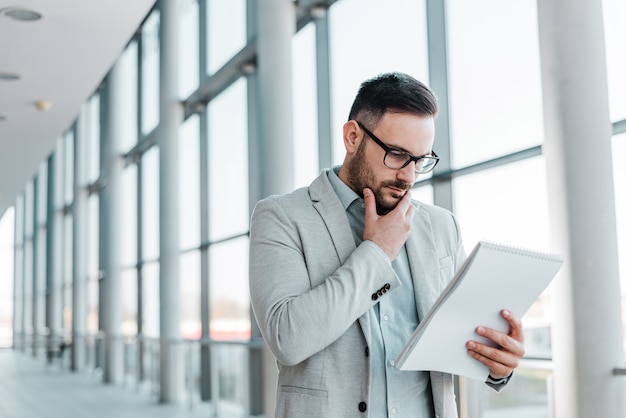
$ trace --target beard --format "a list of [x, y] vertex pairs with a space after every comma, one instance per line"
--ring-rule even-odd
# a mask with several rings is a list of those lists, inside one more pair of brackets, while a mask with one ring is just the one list
[[377, 212], [381, 216], [387, 214], [395, 208], [401, 199], [392, 197], [387, 198], [384, 193], [384, 187], [391, 187], [404, 190], [408, 193], [412, 185], [401, 180], [394, 180], [377, 182], [374, 172], [365, 160], [365, 150], [366, 142], [362, 141], [354, 156], [347, 166], [347, 174], [348, 180], [352, 188], [359, 196], [363, 198], [363, 188], [370, 188], [374, 194]]

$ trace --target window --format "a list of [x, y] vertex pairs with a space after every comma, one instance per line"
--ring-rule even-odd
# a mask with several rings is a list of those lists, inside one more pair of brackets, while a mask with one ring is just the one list
[[317, 94], [316, 64], [315, 55], [315, 26], [311, 23], [297, 33], [293, 39], [292, 46], [293, 77], [294, 155], [294, 166], [295, 172], [294, 183], [295, 187], [307, 186], [319, 173], [320, 168], [318, 163]]
[[241, 78], [208, 104], [209, 167], [209, 236], [210, 242], [246, 232], [249, 224], [248, 192], [248, 152], [247, 131], [248, 127], [247, 110], [247, 83], [245, 79]]
[[10, 207], [0, 219], [0, 277], [6, 278], [0, 282], [0, 347], [9, 347], [12, 345], [13, 333], [13, 286], [14, 268], [14, 246], [15, 242], [14, 238], [15, 226], [15, 207]]
[[245, 46], [247, 38], [246, 29], [246, 0], [231, 0], [227, 1], [219, 0], [206, 0], [207, 4], [207, 44], [208, 48], [207, 55], [207, 68], [209, 74], [213, 74], [220, 68], [236, 53]]
[[507, 2], [495, 0], [478, 0], [470, 2], [463, 0], [451, 0], [447, 2], [449, 45], [449, 87], [452, 148], [452, 166], [457, 168], [543, 143], [542, 97], [541, 92], [536, 4], [530, 0]]
[[346, 121], [354, 98], [361, 82], [380, 73], [392, 71], [402, 71], [428, 84], [428, 67], [425, 2], [412, 0], [342, 0], [333, 5], [329, 12], [329, 19], [332, 89], [333, 156], [334, 164], [341, 164], [345, 154], [341, 128]]
[[210, 266], [210, 336], [215, 339], [246, 339], [250, 337], [250, 300], [248, 284], [248, 245], [249, 241], [247, 237], [241, 237], [218, 244], [212, 245], [209, 252]]
[[142, 212], [141, 216], [142, 224], [142, 252], [141, 257], [143, 261], [158, 259], [160, 250], [159, 249], [160, 230], [159, 223], [159, 147], [153, 147], [143, 155], [141, 167], [142, 173]]
[[159, 109], [160, 105], [159, 92], [159, 80], [160, 70], [159, 66], [160, 58], [159, 28], [160, 20], [160, 13], [157, 9], [146, 19], [141, 31], [142, 60], [141, 81], [142, 93], [141, 100], [142, 118], [141, 133], [146, 134], [153, 130], [159, 124]]
[[194, 248], [200, 245], [200, 183], [199, 119], [198, 116], [192, 116], [180, 127], [179, 146], [179, 201], [180, 249], [186, 249]]

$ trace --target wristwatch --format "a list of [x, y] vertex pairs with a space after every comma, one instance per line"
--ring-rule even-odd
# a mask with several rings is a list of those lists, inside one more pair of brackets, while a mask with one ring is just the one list
[[506, 383], [512, 375], [513, 374], [509, 375], [509, 376], [497, 379], [494, 378], [490, 375], [487, 377], [486, 382], [491, 384], [498, 385]]

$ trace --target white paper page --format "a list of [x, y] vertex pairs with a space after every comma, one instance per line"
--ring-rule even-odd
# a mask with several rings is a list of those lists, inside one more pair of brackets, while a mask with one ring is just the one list
[[[489, 341], [475, 334], [476, 326], [486, 326], [504, 332], [508, 332], [508, 324], [500, 315], [501, 309], [508, 309], [521, 318], [551, 281], [563, 264], [560, 256], [540, 253], [491, 243], [481, 242], [474, 254], [471, 264], [461, 277], [456, 287], [445, 299], [437, 308], [438, 302], [433, 309], [438, 309], [428, 314], [430, 321], [420, 325], [412, 338], [396, 360], [399, 370], [432, 370], [446, 372], [484, 381], [488, 375], [488, 368], [468, 355], [465, 344], [468, 340]], [[415, 341], [420, 333], [419, 340]], [[409, 347], [414, 344], [413, 350]]]

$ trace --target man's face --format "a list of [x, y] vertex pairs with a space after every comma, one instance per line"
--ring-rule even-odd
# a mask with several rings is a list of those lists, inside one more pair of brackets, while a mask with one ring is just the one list
[[[348, 132], [357, 136], [352, 150], [346, 142], [347, 151], [346, 160], [343, 168], [346, 168], [344, 181], [356, 192], [362, 196], [363, 189], [367, 187], [371, 189], [376, 197], [377, 211], [381, 216], [394, 209], [403, 196], [408, 193], [413, 184], [417, 179], [415, 172], [415, 164], [412, 162], [405, 167], [399, 170], [389, 168], [384, 165], [385, 151], [370, 138], [353, 122], [356, 127], [348, 127]], [[434, 118], [429, 116], [420, 116], [403, 113], [386, 113], [376, 128], [365, 126], [389, 147], [407, 152], [417, 156], [426, 155], [431, 152], [434, 139]], [[346, 131], [344, 126], [344, 136]]]

